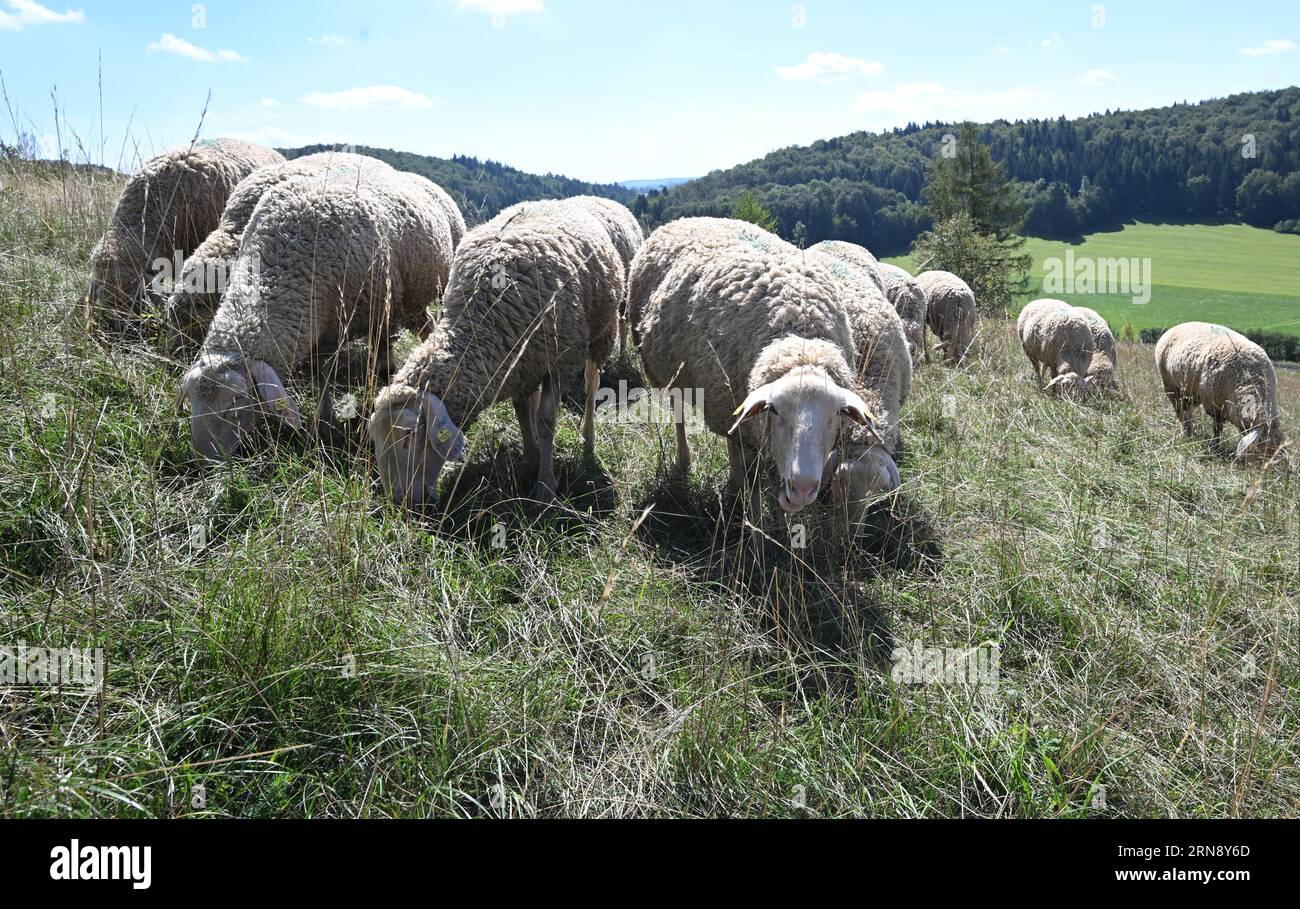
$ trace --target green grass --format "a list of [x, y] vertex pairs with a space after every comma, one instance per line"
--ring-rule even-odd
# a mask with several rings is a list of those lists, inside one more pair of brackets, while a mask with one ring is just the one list
[[[1033, 257], [1030, 299], [1049, 295], [1098, 310], [1118, 332], [1127, 324], [1138, 330], [1145, 327], [1164, 327], [1195, 320], [1225, 324], [1238, 330], [1258, 329], [1300, 335], [1300, 237], [1242, 225], [1177, 225], [1133, 223], [1116, 230], [1091, 234], [1078, 244], [1029, 237], [1025, 251]], [[1067, 250], [1073, 250], [1075, 258], [1150, 258], [1152, 285], [1150, 303], [1136, 305], [1125, 295], [1051, 293], [1044, 289], [1044, 260], [1050, 257], [1064, 260]], [[908, 256], [887, 260], [911, 268]]]
[[[1292, 469], [1239, 470], [1210, 448], [1203, 419], [1196, 440], [1180, 442], [1144, 347], [1121, 345], [1125, 399], [1084, 408], [1045, 397], [1032, 385], [1007, 323], [985, 321], [969, 366], [922, 368], [905, 412], [902, 496], [875, 511], [857, 553], [836, 562], [812, 513], [806, 565], [769, 550], [761, 570], [739, 533], [725, 492], [725, 447], [711, 435], [695, 436], [696, 473], [686, 487], [669, 475], [672, 433], [664, 427], [600, 425], [597, 466], [583, 462], [573, 409], [562, 415], [558, 462], [564, 507], [541, 514], [519, 497], [529, 478], [509, 408], [494, 408], [471, 430], [471, 457], [451, 499], [421, 520], [393, 511], [379, 497], [365, 445], [283, 438], [239, 464], [207, 471], [189, 462], [187, 425], [173, 412], [179, 370], [150, 346], [88, 335], [73, 304], [85, 280], [85, 256], [102, 223], [102, 205], [65, 200], [61, 187], [14, 179], [0, 193], [0, 644], [104, 646], [108, 674], [102, 697], [34, 688], [0, 689], [0, 816], [905, 816], [909, 817], [1288, 816], [1300, 815], [1300, 489]], [[974, 647], [991, 640], [1002, 648], [997, 687], [898, 684], [891, 675], [893, 647]], [[1280, 374], [1285, 433], [1300, 435], [1300, 375]], [[637, 376], [635, 362], [610, 366], [605, 381]]]

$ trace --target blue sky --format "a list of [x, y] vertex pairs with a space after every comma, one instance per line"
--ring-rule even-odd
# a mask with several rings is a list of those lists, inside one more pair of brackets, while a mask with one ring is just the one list
[[[601, 181], [698, 175], [760, 156], [770, 150], [863, 129], [879, 130], [914, 120], [1075, 115], [1116, 107], [1137, 108], [1300, 84], [1300, 2], [1042, 2], [755, 2], [620, 2], [613, 0], [449, 0], [132, 2], [0, 0], [0, 70], [20, 127], [52, 149], [57, 139], [50, 89], [56, 86], [62, 131], [80, 136], [93, 159], [118, 164], [190, 141], [210, 90], [204, 136], [232, 135], [281, 146], [316, 142], [361, 143], [445, 156], [456, 152], [491, 158], [525, 169]], [[15, 127], [3, 109], [0, 137], [12, 141]], [[103, 55], [102, 120], [97, 68]]]

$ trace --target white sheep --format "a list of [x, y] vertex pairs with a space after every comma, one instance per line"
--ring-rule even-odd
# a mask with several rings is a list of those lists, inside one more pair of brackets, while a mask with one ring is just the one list
[[[853, 425], [865, 426], [878, 434], [885, 432], [855, 388], [857, 355], [842, 284], [830, 275], [820, 256], [811, 256], [752, 224], [731, 219], [685, 218], [653, 231], [633, 262], [629, 294], [629, 316], [647, 378], [656, 388], [703, 389], [703, 417], [710, 430], [726, 438], [732, 485], [737, 493], [748, 491], [746, 506], [751, 525], [762, 526], [758, 476], [763, 457], [772, 459], [780, 476], [779, 504], [786, 512], [796, 512], [817, 500], [827, 459]], [[684, 419], [676, 422], [679, 470], [689, 473], [690, 456]], [[897, 473], [881, 466], [875, 479], [884, 492], [897, 486]]]
[[1036, 377], [1041, 384], [1045, 374], [1051, 378], [1045, 387], [1067, 395], [1080, 396], [1086, 392], [1091, 382], [1087, 372], [1093, 361], [1095, 346], [1089, 321], [1071, 305], [1063, 301], [1051, 299], [1038, 299], [1026, 305], [1017, 318], [1017, 331], [1023, 349], [1034, 368]]
[[921, 273], [914, 278], [926, 297], [926, 324], [940, 339], [940, 344], [935, 347], [944, 351], [945, 361], [950, 365], [957, 365], [965, 355], [974, 337], [977, 315], [975, 296], [968, 285], [959, 277], [949, 272], [936, 270]]
[[1184, 436], [1191, 436], [1194, 410], [1199, 403], [1214, 421], [1214, 441], [1219, 445], [1224, 422], [1230, 422], [1242, 432], [1235, 456], [1239, 462], [1268, 461], [1283, 444], [1275, 369], [1262, 347], [1225, 326], [1200, 322], [1187, 322], [1171, 328], [1160, 337], [1155, 349], [1155, 357], [1165, 393], [1181, 423]]
[[922, 353], [928, 358], [925, 321], [925, 296], [910, 275], [895, 266], [879, 262], [871, 252], [862, 246], [844, 241], [831, 240], [819, 243], [809, 248], [808, 252], [823, 255], [861, 273], [878, 288], [880, 297], [892, 305], [902, 321], [910, 357], [914, 366], [919, 364]]
[[928, 363], [929, 353], [926, 324], [928, 306], [925, 293], [912, 275], [900, 267], [887, 263], [880, 263], [880, 273], [885, 285], [886, 296], [895, 308], [903, 322], [913, 365], [919, 365], [923, 357]]
[[183, 260], [217, 227], [228, 198], [238, 183], [258, 168], [285, 160], [278, 152], [242, 141], [222, 138], [204, 141], [150, 158], [133, 174], [122, 191], [108, 225], [90, 256], [90, 285], [84, 300], [88, 315], [107, 328], [121, 329], [135, 324], [161, 301], [161, 295], [152, 287], [159, 275], [150, 276], [157, 262]]
[[[325, 378], [318, 364], [350, 339], [366, 338], [377, 352], [373, 363], [386, 363], [392, 337], [402, 326], [426, 335], [431, 324], [427, 305], [440, 294], [452, 248], [446, 218], [429, 193], [391, 171], [348, 164], [335, 165], [339, 172], [326, 179], [315, 173], [290, 178], [267, 190], [256, 205], [245, 230], [225, 294], [205, 338], [199, 359], [182, 381], [179, 401], [190, 400], [192, 440], [196, 453], [213, 460], [232, 457], [258, 420], [269, 413], [296, 428], [301, 427], [298, 405], [287, 393], [281, 377], [312, 360], [318, 382]], [[329, 406], [322, 385], [323, 412]]]
[[365, 169], [376, 169], [386, 174], [396, 173], [385, 162], [367, 156], [332, 151], [318, 153], [262, 167], [243, 179], [229, 196], [219, 223], [185, 261], [180, 275], [163, 309], [163, 321], [168, 333], [169, 347], [176, 354], [187, 352], [204, 337], [220, 302], [229, 271], [237, 255], [241, 238], [255, 207], [267, 190], [295, 177], [317, 175], [323, 180], [355, 180]]
[[1119, 388], [1117, 347], [1114, 335], [1105, 319], [1097, 312], [1087, 307], [1075, 307], [1076, 312], [1086, 319], [1092, 332], [1094, 344], [1094, 351], [1086, 376], [1093, 388], [1105, 392], [1117, 392]]
[[826, 466], [832, 477], [832, 500], [845, 517], [840, 526], [855, 534], [860, 527], [868, 504], [875, 493], [897, 487], [901, 482], [894, 459], [900, 439], [900, 411], [910, 394], [913, 374], [912, 360], [915, 352], [906, 337], [904, 320], [872, 279], [871, 259], [855, 257], [852, 252], [859, 249], [869, 257], [871, 253], [852, 244], [836, 244], [851, 250], [833, 249], [833, 255], [822, 253], [822, 243], [808, 249], [808, 256], [822, 258], [829, 274], [844, 286], [843, 302], [847, 309], [858, 356], [856, 388], [876, 420], [876, 429], [853, 425], [846, 441]]
[[[598, 219], [606, 229], [623, 265], [625, 286], [628, 278], [632, 261], [644, 240], [644, 233], [640, 223], [627, 207], [613, 200], [595, 196], [586, 195], [570, 197], [560, 200], [545, 200], [545, 204], [560, 202], [583, 209]], [[626, 351], [628, 327], [626, 312], [626, 299], [619, 306], [619, 327], [620, 349]], [[507, 216], [528, 206], [539, 204], [535, 202], [522, 202], [504, 209], [500, 214]]]
[[587, 399], [583, 430], [585, 451], [594, 454], [594, 407], [600, 368], [612, 350], [617, 336], [618, 306], [624, 292], [624, 268], [605, 225], [581, 206], [554, 202], [529, 204], [505, 212], [467, 234], [456, 253], [440, 317], [429, 336], [376, 399], [369, 427], [378, 468], [387, 495], [396, 503], [414, 507], [435, 499], [439, 474], [445, 461], [460, 459], [465, 447], [464, 432], [486, 408], [501, 400], [511, 400], [520, 425], [526, 456], [538, 460], [538, 473], [532, 496], [543, 503], [554, 500], [556, 488], [553, 455], [557, 402], [568, 381], [585, 370]]

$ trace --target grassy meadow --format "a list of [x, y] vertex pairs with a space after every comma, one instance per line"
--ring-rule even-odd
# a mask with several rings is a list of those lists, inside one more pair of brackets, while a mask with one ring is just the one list
[[[151, 343], [127, 343], [89, 334], [76, 304], [115, 186], [17, 172], [0, 178], [0, 643], [105, 648], [106, 684], [95, 696], [36, 687], [0, 688], [0, 816], [621, 817], [781, 816], [1040, 817], [1300, 816], [1300, 483], [1293, 467], [1241, 470], [1212, 448], [1203, 416], [1194, 441], [1180, 441], [1145, 347], [1121, 345], [1124, 399], [1081, 407], [1041, 395], [1005, 321], [983, 321], [971, 361], [960, 369], [924, 366], [904, 413], [901, 494], [876, 506], [856, 552], [834, 553], [812, 511], [801, 551], [780, 531], [758, 559], [725, 492], [725, 445], [706, 433], [694, 436], [695, 472], [687, 484], [672, 476], [672, 427], [601, 423], [596, 464], [583, 461], [575, 406], [562, 413], [556, 447], [562, 506], [542, 511], [521, 498], [531, 481], [509, 405], [494, 408], [472, 428], [465, 470], [446, 474], [441, 506], [416, 518], [387, 507], [378, 493], [360, 417], [328, 438], [282, 436], [243, 462], [203, 470], [190, 459], [188, 425], [174, 410], [180, 368]], [[892, 673], [896, 648], [972, 648], [999, 645], [997, 684], [903, 684]], [[1300, 373], [1279, 373], [1285, 433], [1300, 437]], [[640, 382], [634, 357], [608, 366], [605, 383]]]
[[[1117, 230], [1091, 234], [1078, 243], [1029, 238], [1024, 249], [1033, 259], [1030, 300], [1046, 295], [1096, 309], [1120, 335], [1127, 324], [1136, 332], [1148, 327], [1168, 327], [1186, 321], [1206, 321], [1225, 324], [1240, 331], [1255, 329], [1300, 335], [1300, 237], [1242, 225], [1190, 225], [1130, 223]], [[1135, 305], [1130, 294], [1057, 293], [1044, 290], [1045, 260], [1053, 257], [1064, 261], [1067, 251], [1072, 249], [1076, 261], [1085, 258], [1150, 258], [1151, 286], [1150, 302]], [[887, 260], [910, 268], [908, 256]]]

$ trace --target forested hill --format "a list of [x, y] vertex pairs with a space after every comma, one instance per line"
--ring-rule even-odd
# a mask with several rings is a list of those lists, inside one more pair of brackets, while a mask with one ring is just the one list
[[[417, 173], [435, 182], [453, 196], [471, 225], [488, 220], [504, 208], [521, 201], [589, 194], [607, 197], [629, 205], [635, 198], [637, 193], [624, 187], [611, 184], [593, 184], [553, 174], [535, 175], [492, 161], [481, 161], [473, 157], [457, 156], [448, 159], [364, 146], [349, 146], [349, 150], [381, 159], [399, 170]], [[340, 149], [338, 145], [313, 145], [294, 149], [279, 149], [289, 159], [313, 153]]]
[[[1300, 216], [1300, 87], [1141, 111], [1115, 111], [1072, 120], [997, 121], [979, 126], [980, 137], [1018, 183], [1029, 210], [1024, 232], [1042, 236], [1073, 236], [1119, 220], [1134, 218], [1205, 221], [1231, 219], [1268, 227]], [[847, 239], [884, 253], [902, 250], [927, 224], [919, 201], [929, 161], [938, 153], [945, 134], [957, 134], [957, 124], [925, 124], [883, 133], [860, 132], [802, 147], [787, 147], [759, 159], [637, 200], [633, 207], [652, 227], [685, 215], [725, 215], [739, 196], [752, 189], [776, 217], [780, 234], [811, 244], [826, 239]]]

